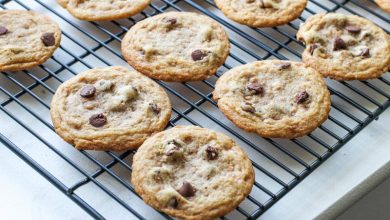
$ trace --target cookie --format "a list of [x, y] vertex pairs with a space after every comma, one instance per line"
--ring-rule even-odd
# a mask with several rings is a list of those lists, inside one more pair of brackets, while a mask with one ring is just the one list
[[230, 212], [249, 194], [254, 183], [254, 172], [251, 162], [244, 151], [230, 138], [220, 133], [207, 129], [194, 126], [177, 126], [171, 129], [158, 133], [147, 139], [134, 155], [132, 169], [132, 182], [136, 191], [143, 199], [149, 205], [172, 216], [182, 219], [214, 219]]
[[91, 150], [112, 150], [116, 151], [136, 148], [140, 146], [146, 138], [156, 132], [163, 130], [169, 121], [171, 113], [171, 106], [170, 101], [165, 91], [156, 83], [152, 80], [135, 71], [130, 71], [122, 67], [116, 66], [111, 67], [92, 69], [81, 73], [62, 84], [57, 90], [52, 100], [51, 107], [51, 116], [55, 130], [64, 140], [73, 145], [78, 149]]
[[57, 0], [59, 4], [71, 13], [75, 17], [82, 20], [93, 21], [107, 21], [130, 17], [140, 12], [144, 9], [150, 4], [151, 0], [98, 0], [100, 1], [92, 0]]
[[375, 0], [375, 1], [381, 8], [387, 12], [389, 12], [390, 14], [390, 1], [388, 0]]
[[208, 17], [194, 13], [186, 12], [168, 12], [144, 20], [139, 22], [130, 29], [122, 41], [122, 53], [128, 63], [140, 72], [152, 78], [167, 81], [190, 81], [203, 80], [214, 74], [217, 70], [225, 61], [229, 53], [230, 47], [228, 36], [220, 25]]
[[327, 14], [318, 14], [311, 17], [301, 26], [297, 34], [297, 38], [305, 44], [306, 48], [303, 53], [303, 62], [317, 70], [326, 77], [338, 80], [362, 80], [376, 78], [380, 76], [388, 70], [390, 63], [390, 38], [382, 29], [366, 19], [353, 15], [348, 15], [333, 13]]
[[48, 17], [31, 11], [15, 10], [0, 10], [0, 71], [15, 71], [28, 69], [41, 64], [51, 57], [55, 50], [59, 47], [61, 39], [61, 31], [58, 25]]
[[291, 21], [299, 17], [305, 8], [308, 0], [215, 0], [217, 7], [222, 11], [224, 15], [233, 20], [239, 23], [250, 26], [255, 27], [271, 27], [286, 24]]
[[302, 136], [311, 132], [326, 120], [330, 110], [330, 94], [322, 76], [315, 70], [302, 63], [296, 62], [273, 60], [258, 61], [231, 69], [218, 79], [213, 96], [222, 112], [237, 126], [249, 132], [254, 132], [263, 137], [272, 138], [288, 138], [290, 139]]

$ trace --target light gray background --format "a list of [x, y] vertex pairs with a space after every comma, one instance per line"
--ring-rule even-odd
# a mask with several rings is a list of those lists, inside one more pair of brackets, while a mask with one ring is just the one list
[[386, 220], [390, 219], [390, 177], [354, 204], [347, 210], [338, 217], [337, 220], [367, 220], [371, 219], [380, 220]]

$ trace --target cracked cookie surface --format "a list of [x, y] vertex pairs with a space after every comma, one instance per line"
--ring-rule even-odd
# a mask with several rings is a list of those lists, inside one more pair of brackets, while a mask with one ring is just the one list
[[150, 4], [151, 0], [57, 0], [60, 5], [66, 9], [75, 17], [82, 20], [93, 21], [106, 21], [119, 19], [123, 18], [127, 18], [136, 14], [140, 12], [144, 9]]
[[387, 12], [389, 12], [390, 14], [390, 1], [388, 0], [375, 0], [375, 1], [381, 8]]
[[134, 25], [128, 32], [122, 41], [122, 54], [130, 65], [142, 73], [152, 78], [167, 81], [193, 81], [206, 79], [215, 73], [220, 66], [224, 63], [229, 53], [230, 47], [228, 36], [220, 25], [208, 17], [194, 13], [186, 12], [167, 12], [141, 21]]
[[307, 0], [214, 0], [219, 9], [229, 18], [239, 23], [250, 26], [255, 27], [271, 27], [286, 24], [291, 21], [297, 18], [303, 11], [307, 4]]
[[139, 147], [147, 137], [164, 129], [170, 118], [171, 112], [171, 106], [170, 101], [165, 91], [156, 83], [152, 80], [135, 71], [130, 71], [122, 67], [117, 66], [102, 68], [92, 69], [79, 74], [63, 83], [57, 90], [52, 100], [51, 107], [51, 116], [56, 132], [66, 141], [73, 145], [78, 149], [103, 150], [117, 150], [133, 149]]
[[220, 133], [207, 129], [194, 126], [177, 126], [171, 129], [158, 133], [147, 139], [134, 155], [132, 169], [132, 182], [137, 192], [147, 204], [172, 216], [182, 219], [214, 219], [230, 212], [249, 194], [254, 183], [254, 173], [252, 165], [245, 152], [230, 138]]
[[306, 47], [303, 53], [303, 61], [308, 65], [319, 71], [322, 75], [338, 80], [362, 80], [376, 78], [387, 72], [390, 65], [390, 38], [382, 29], [366, 19], [353, 15], [348, 15], [333, 13], [327, 14], [318, 14], [311, 17], [301, 26], [297, 34], [297, 39], [305, 43]]
[[55, 50], [59, 47], [61, 39], [61, 31], [58, 25], [48, 17], [31, 11], [15, 10], [2, 10], [0, 13], [0, 71], [15, 71], [28, 69], [41, 64], [51, 57]]
[[288, 61], [272, 60], [266, 61], [259, 61], [234, 68], [230, 70], [220, 77], [216, 84], [213, 96], [222, 112], [235, 124], [239, 127], [249, 132], [254, 132], [263, 137], [274, 138], [293, 138], [302, 136], [311, 132], [326, 120], [330, 109], [330, 95], [323, 78], [318, 72], [311, 68], [307, 67], [302, 63]]

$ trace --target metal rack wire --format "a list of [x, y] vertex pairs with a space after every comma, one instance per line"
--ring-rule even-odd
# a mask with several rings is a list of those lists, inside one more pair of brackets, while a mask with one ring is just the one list
[[[3, 72], [0, 76], [0, 142], [23, 160], [94, 218], [99, 219], [110, 218], [110, 212], [102, 209], [91, 194], [96, 194], [114, 208], [116, 214], [120, 212], [127, 213], [132, 217], [143, 219], [154, 217], [172, 219], [167, 215], [158, 212], [145, 205], [135, 192], [130, 180], [132, 151], [122, 152], [107, 152], [77, 151], [56, 136], [49, 115], [49, 106], [51, 98], [59, 84], [82, 70], [101, 66], [118, 65], [127, 65], [122, 58], [119, 50], [121, 38], [135, 22], [165, 11], [196, 11], [214, 19], [223, 25], [230, 36], [232, 49], [228, 60], [219, 70], [216, 76], [202, 82], [180, 83], [171, 83], [159, 82], [168, 92], [173, 102], [173, 115], [168, 126], [180, 124], [191, 124], [208, 127], [221, 131], [233, 137], [250, 155], [256, 174], [255, 185], [251, 194], [236, 210], [222, 219], [255, 219], [261, 215], [367, 125], [379, 116], [390, 104], [390, 75], [386, 74], [376, 80], [345, 82], [327, 81], [332, 97], [332, 109], [329, 119], [315, 131], [305, 137], [292, 140], [266, 139], [242, 131], [232, 125], [218, 110], [211, 94], [216, 79], [228, 69], [254, 60], [275, 59], [286, 59], [299, 60], [304, 47], [296, 40], [295, 35], [300, 23], [311, 15], [321, 12], [342, 12], [369, 16], [387, 31], [390, 30], [390, 19], [376, 9], [373, 2], [365, 0], [312, 0], [300, 18], [287, 25], [273, 28], [254, 29], [239, 25], [225, 18], [218, 10], [212, 0], [156, 0], [142, 13], [132, 18], [109, 22], [87, 22], [77, 21], [56, 5], [55, 1], [34, 0], [0, 0], [0, 9], [15, 8], [33, 10], [49, 15], [60, 24], [63, 31], [63, 40], [60, 47], [49, 61], [34, 69], [17, 73]], [[48, 161], [47, 157], [59, 165], [55, 166]]]

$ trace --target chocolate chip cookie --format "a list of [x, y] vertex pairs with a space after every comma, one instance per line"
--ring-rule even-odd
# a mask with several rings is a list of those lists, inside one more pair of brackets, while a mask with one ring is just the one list
[[308, 0], [215, 0], [217, 7], [229, 18], [239, 23], [250, 26], [255, 27], [271, 27], [286, 24], [291, 21], [297, 18], [302, 13], [306, 6]]
[[390, 38], [382, 29], [366, 19], [353, 15], [348, 15], [333, 13], [327, 14], [318, 14], [311, 17], [301, 26], [297, 34], [297, 38], [305, 44], [306, 48], [303, 53], [303, 61], [308, 65], [319, 71], [322, 75], [338, 80], [362, 80], [376, 78], [380, 76], [388, 70], [390, 63]]
[[244, 151], [230, 138], [220, 133], [207, 129], [194, 126], [177, 126], [171, 129], [158, 133], [147, 139], [134, 156], [133, 163], [132, 182], [137, 192], [147, 204], [172, 216], [182, 219], [214, 219], [230, 212], [249, 194], [254, 183], [254, 172], [251, 162]]
[[130, 29], [122, 41], [122, 53], [129, 64], [142, 73], [152, 78], [167, 81], [191, 81], [202, 80], [214, 74], [217, 70], [225, 61], [229, 53], [230, 47], [228, 36], [220, 25], [208, 17], [194, 13], [186, 12], [168, 12], [144, 20], [139, 22]]
[[0, 10], [0, 71], [15, 71], [28, 69], [41, 64], [51, 57], [55, 50], [59, 47], [61, 39], [61, 31], [58, 25], [48, 17], [31, 11], [15, 10]]
[[375, 1], [381, 8], [387, 12], [389, 12], [390, 14], [390, 1], [388, 0], [375, 0]]
[[133, 149], [139, 147], [145, 139], [154, 133], [163, 130], [169, 121], [171, 113], [171, 106], [170, 101], [165, 91], [156, 83], [152, 80], [135, 71], [130, 71], [122, 67], [116, 66], [111, 67], [92, 69], [79, 74], [62, 84], [57, 90], [52, 100], [51, 107], [51, 116], [56, 132], [66, 141], [73, 145], [78, 149], [101, 150], [118, 150]]
[[326, 120], [330, 109], [330, 95], [323, 78], [318, 72], [302, 63], [296, 62], [273, 60], [266, 61], [259, 61], [234, 68], [225, 73], [217, 82], [213, 93], [213, 97], [217, 102], [220, 109], [231, 121], [239, 127], [249, 132], [254, 132], [263, 137], [272, 138], [293, 138], [302, 136], [311, 132]]
[[57, 0], [59, 4], [71, 13], [75, 17], [82, 20], [93, 21], [106, 21], [119, 19], [123, 18], [127, 18], [134, 15], [139, 13], [149, 5], [151, 1], [149, 0], [98, 0], [100, 1], [92, 0]]

